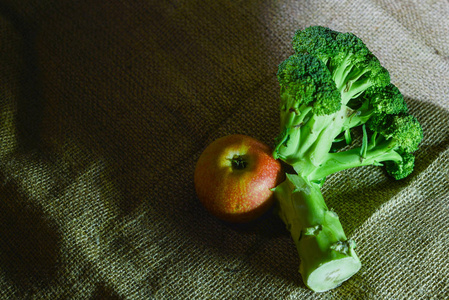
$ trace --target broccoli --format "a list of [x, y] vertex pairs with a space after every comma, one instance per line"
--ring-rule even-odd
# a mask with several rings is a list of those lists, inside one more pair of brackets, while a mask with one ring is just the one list
[[[386, 172], [396, 179], [406, 178], [414, 169], [414, 155], [423, 137], [423, 131], [417, 119], [408, 113], [406, 103], [398, 88], [391, 83], [389, 73], [358, 37], [351, 33], [342, 33], [320, 26], [313, 26], [296, 32], [293, 39], [294, 54], [280, 64], [277, 76], [280, 86], [280, 117], [281, 129], [272, 155], [292, 166], [296, 174], [288, 174], [285, 181], [274, 189], [278, 200], [278, 212], [293, 237], [301, 259], [300, 272], [306, 285], [314, 291], [324, 291], [334, 288], [357, 272], [362, 266], [354, 250], [355, 243], [347, 239], [336, 213], [328, 209], [321, 193], [321, 189], [327, 176], [345, 169], [368, 165], [385, 166]], [[355, 143], [353, 136], [357, 129], [362, 140]]]

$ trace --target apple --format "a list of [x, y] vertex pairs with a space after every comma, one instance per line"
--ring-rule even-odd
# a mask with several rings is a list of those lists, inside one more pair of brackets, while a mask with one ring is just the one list
[[260, 217], [270, 208], [274, 201], [274, 194], [271, 189], [277, 186], [283, 179], [281, 163], [272, 157], [272, 151], [269, 146], [249, 136], [237, 134], [222, 137], [214, 141], [206, 147], [197, 161], [194, 173], [194, 185], [199, 200], [209, 213], [222, 220], [233, 223], [242, 223], [252, 221]]

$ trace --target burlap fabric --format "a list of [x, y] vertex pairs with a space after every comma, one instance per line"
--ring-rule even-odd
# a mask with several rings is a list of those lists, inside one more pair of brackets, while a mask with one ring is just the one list
[[[2, 0], [0, 6], [0, 115], [0, 299], [449, 299], [449, 99], [449, 3], [445, 1], [397, 1], [389, 0], [323, 1], [66, 1]], [[298, 272], [299, 259], [291, 239], [280, 220], [271, 214], [249, 227], [232, 227], [218, 221], [205, 212], [195, 196], [192, 179], [195, 162], [206, 145], [217, 137], [233, 133], [247, 134], [272, 145], [278, 130], [278, 86], [275, 75], [277, 65], [291, 53], [290, 41], [294, 31], [309, 25], [324, 25], [339, 31], [351, 31], [361, 37], [391, 73], [392, 81], [404, 94], [411, 110], [423, 125], [425, 137], [417, 156], [415, 173], [403, 181], [393, 181], [379, 168], [371, 167], [349, 170], [330, 177], [323, 190], [327, 202], [339, 215], [346, 233], [358, 243], [357, 251], [363, 264], [362, 270], [340, 287], [329, 292], [316, 295], [304, 287]]]

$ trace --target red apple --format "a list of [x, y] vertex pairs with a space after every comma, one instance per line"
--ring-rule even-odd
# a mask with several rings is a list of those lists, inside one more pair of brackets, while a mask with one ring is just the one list
[[267, 211], [274, 202], [274, 196], [271, 189], [278, 185], [282, 179], [281, 163], [273, 158], [271, 149], [263, 143], [249, 136], [236, 134], [219, 138], [206, 147], [197, 162], [194, 174], [194, 185], [199, 199], [204, 206], [211, 214], [224, 221], [235, 223], [249, 222], [259, 217]]

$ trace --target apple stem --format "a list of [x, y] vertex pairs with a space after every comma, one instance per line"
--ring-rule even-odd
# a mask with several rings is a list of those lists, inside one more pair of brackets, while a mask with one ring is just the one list
[[230, 159], [233, 169], [240, 170], [244, 169], [246, 168], [248, 163], [247, 162], [242, 156], [238, 155], [234, 155], [232, 159]]

